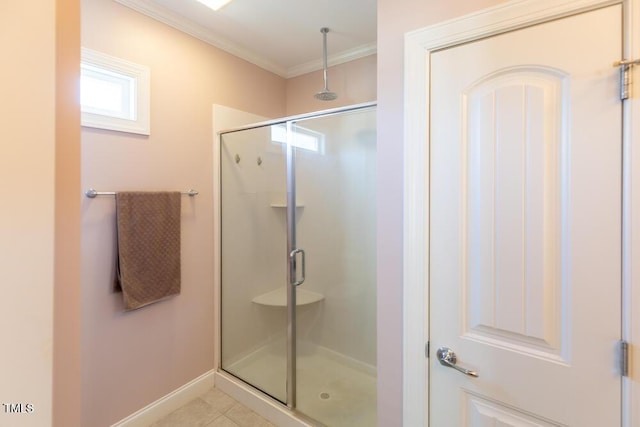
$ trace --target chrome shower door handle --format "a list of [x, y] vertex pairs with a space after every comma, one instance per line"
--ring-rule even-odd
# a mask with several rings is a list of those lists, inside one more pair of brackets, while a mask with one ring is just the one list
[[[306, 277], [305, 264], [305, 253], [303, 249], [298, 249], [293, 250], [290, 254], [290, 257], [292, 269], [292, 274], [291, 276], [293, 280], [293, 285], [296, 286], [302, 285], [304, 282]], [[301, 255], [301, 276], [300, 280], [297, 280], [296, 256], [299, 252]]]
[[456, 365], [457, 358], [454, 351], [447, 347], [440, 347], [437, 351], [436, 355], [439, 362], [444, 366], [449, 367], [455, 369], [464, 374], [472, 377], [477, 378], [478, 376], [477, 372], [460, 367]]

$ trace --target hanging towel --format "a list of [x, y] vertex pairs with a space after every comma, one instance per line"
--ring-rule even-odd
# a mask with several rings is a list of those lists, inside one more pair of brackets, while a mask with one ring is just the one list
[[116, 215], [118, 248], [116, 281], [123, 293], [125, 310], [133, 310], [180, 293], [181, 282], [180, 219], [181, 197], [179, 192], [117, 192], [116, 197]]

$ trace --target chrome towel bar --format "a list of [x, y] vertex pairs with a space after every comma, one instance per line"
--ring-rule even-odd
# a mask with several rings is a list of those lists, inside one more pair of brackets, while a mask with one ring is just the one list
[[[85, 193], [86, 196], [90, 198], [94, 198], [98, 196], [115, 196], [117, 192], [99, 192], [92, 188], [89, 188]], [[189, 190], [185, 192], [181, 192], [182, 195], [187, 195], [191, 197], [193, 197], [199, 194], [199, 192], [195, 190], [191, 189], [189, 189]]]

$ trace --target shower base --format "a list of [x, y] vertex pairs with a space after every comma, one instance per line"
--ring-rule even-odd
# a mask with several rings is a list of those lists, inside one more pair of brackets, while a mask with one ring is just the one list
[[[298, 345], [297, 371], [297, 411], [330, 427], [376, 427], [376, 381], [375, 368], [322, 347], [309, 344]], [[276, 390], [276, 397], [281, 397], [285, 391], [286, 373], [286, 362], [282, 346], [271, 346], [261, 348], [228, 367], [225, 370], [265, 391]]]

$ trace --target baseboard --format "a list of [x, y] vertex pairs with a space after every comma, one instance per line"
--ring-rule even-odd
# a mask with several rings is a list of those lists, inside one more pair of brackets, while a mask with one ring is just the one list
[[152, 403], [111, 426], [112, 427], [146, 427], [162, 418], [185, 404], [201, 395], [214, 386], [214, 370], [211, 370]]

